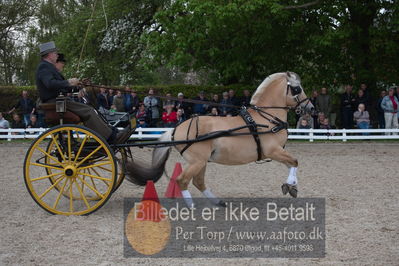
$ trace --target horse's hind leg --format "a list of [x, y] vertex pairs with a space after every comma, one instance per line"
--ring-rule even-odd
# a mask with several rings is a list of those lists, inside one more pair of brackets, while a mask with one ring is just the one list
[[224, 207], [226, 206], [226, 203], [216, 197], [205, 185], [205, 180], [206, 164], [195, 177], [194, 175], [193, 182], [194, 186], [203, 193], [204, 196], [210, 200], [213, 204]]
[[192, 208], [194, 205], [191, 194], [188, 190], [188, 186], [191, 180], [195, 175], [196, 177], [201, 170], [201, 169], [205, 167], [205, 163], [200, 162], [190, 163], [189, 165], [180, 175], [177, 179], [177, 182], [181, 190], [182, 194], [183, 197], [188, 207]]
[[287, 178], [287, 182], [282, 185], [282, 191], [284, 195], [288, 193], [293, 197], [296, 198], [298, 193], [297, 186], [298, 182], [296, 173], [298, 165], [298, 161], [282, 148], [280, 147], [279, 147], [271, 153], [269, 157], [274, 160], [278, 161], [285, 164], [286, 166], [290, 168], [289, 174]]

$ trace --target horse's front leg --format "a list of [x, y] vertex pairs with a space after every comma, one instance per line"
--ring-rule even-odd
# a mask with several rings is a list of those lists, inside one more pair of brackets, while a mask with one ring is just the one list
[[297, 186], [298, 182], [297, 177], [297, 173], [296, 175], [298, 164], [298, 160], [293, 157], [286, 151], [281, 147], [277, 147], [268, 157], [272, 159], [280, 162], [283, 163], [289, 167], [289, 176], [288, 174], [287, 181], [282, 186], [282, 191], [285, 196], [288, 192], [292, 197], [296, 198], [297, 196], [298, 190]]

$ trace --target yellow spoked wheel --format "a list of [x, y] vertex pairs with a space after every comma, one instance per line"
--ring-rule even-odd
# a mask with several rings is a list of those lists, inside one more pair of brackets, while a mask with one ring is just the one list
[[117, 163], [112, 150], [105, 140], [95, 132], [82, 126], [72, 125], [61, 125], [52, 128], [45, 132], [33, 142], [26, 155], [24, 166], [24, 177], [26, 186], [33, 199], [43, 208], [50, 213], [66, 215], [82, 215], [92, 213], [101, 207], [111, 196], [117, 183]]
[[[115, 191], [119, 188], [123, 181], [125, 177], [125, 166], [127, 158], [127, 153], [126, 148], [119, 149], [121, 150], [116, 151], [114, 155], [117, 162], [118, 170], [118, 177], [113, 191]], [[53, 137], [49, 142], [47, 146], [46, 152], [49, 154], [57, 154], [57, 141], [58, 137]], [[54, 173], [53, 168], [46, 168], [47, 175], [50, 175], [49, 180], [53, 185], [56, 181], [56, 177], [51, 175]], [[91, 175], [93, 173], [98, 175], [97, 169], [84, 169], [83, 172]], [[89, 200], [97, 200], [101, 199], [97, 194], [92, 196], [85, 197]], [[46, 164], [50, 164], [54, 163], [52, 159], [48, 156], [45, 157]], [[83, 199], [80, 194], [72, 194], [72, 198], [81, 200]], [[55, 189], [61, 191], [61, 184], [55, 184]], [[63, 195], [66, 197], [70, 197], [70, 193], [67, 191], [63, 191]], [[91, 177], [88, 182], [95, 186], [95, 184]], [[97, 163], [103, 163], [107, 161], [107, 158], [105, 158]], [[100, 166], [97, 167], [104, 170], [104, 168]], [[82, 178], [86, 180], [87, 176], [84, 176]], [[60, 162], [63, 157], [60, 158]]]

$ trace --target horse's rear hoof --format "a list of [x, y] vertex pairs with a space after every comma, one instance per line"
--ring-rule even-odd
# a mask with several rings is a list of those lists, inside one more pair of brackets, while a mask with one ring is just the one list
[[293, 198], [297, 198], [297, 195], [298, 191], [296, 186], [291, 186], [289, 189], [289, 193]]
[[285, 183], [281, 186], [283, 195], [286, 195], [289, 191], [289, 185], [286, 183]]
[[217, 205], [221, 207], [227, 207], [227, 203], [221, 200], [220, 200]]
[[282, 192], [285, 196], [288, 192], [293, 198], [297, 198], [297, 196], [298, 192], [297, 187], [296, 185], [289, 185], [291, 184], [284, 183], [281, 188], [282, 188]]

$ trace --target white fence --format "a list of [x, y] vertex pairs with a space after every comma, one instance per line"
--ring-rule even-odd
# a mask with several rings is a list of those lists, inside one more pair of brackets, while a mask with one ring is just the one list
[[[369, 129], [365, 130], [361, 129], [353, 129], [349, 130], [343, 129], [333, 129], [329, 130], [321, 129], [289, 129], [289, 139], [309, 140], [311, 143], [315, 140], [340, 140], [344, 141], [351, 140], [386, 140], [399, 139], [399, 129]], [[35, 139], [43, 132], [48, 129], [38, 128], [33, 129], [0, 129], [0, 140], [5, 139], [9, 141], [16, 139]], [[135, 132], [131, 137], [131, 139], [146, 140], [153, 139], [157, 139], [165, 132], [174, 129], [170, 128], [137, 128]]]

